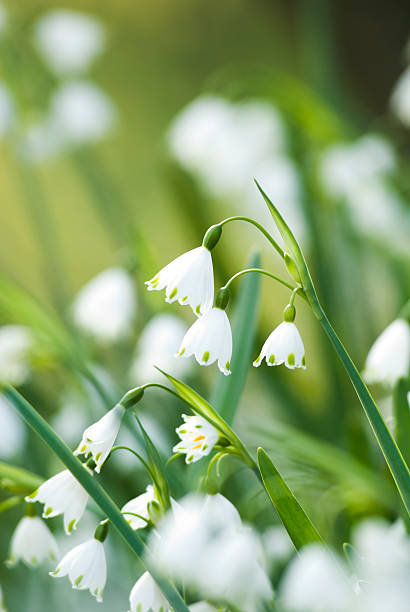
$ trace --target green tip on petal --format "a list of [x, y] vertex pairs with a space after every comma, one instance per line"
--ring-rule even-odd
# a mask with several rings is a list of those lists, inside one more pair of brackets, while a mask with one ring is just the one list
[[27, 496], [28, 499], [32, 499], [36, 497], [38, 493], [38, 489], [36, 489], [36, 490], [32, 492], [32, 493]]
[[202, 360], [206, 363], [208, 362], [210, 355], [209, 351], [205, 351], [203, 355], [203, 356]]
[[73, 530], [76, 522], [76, 519], [72, 519], [69, 523], [67, 527], [68, 534], [69, 532], [70, 534]]
[[287, 358], [288, 363], [290, 366], [294, 366], [295, 364], [295, 355], [292, 353], [288, 355], [288, 360]]
[[84, 576], [83, 575], [79, 575], [81, 576], [78, 576], [75, 580], [73, 584], [73, 586], [78, 587], [80, 586], [82, 579], [83, 581]]
[[273, 354], [271, 354], [268, 361], [271, 364], [275, 364], [275, 355]]
[[53, 511], [54, 510], [50, 507], [48, 507], [44, 512], [44, 516], [46, 516], [50, 515]]
[[171, 299], [177, 295], [177, 288], [175, 287], [172, 291], [169, 296], [169, 299]]
[[200, 308], [201, 308], [200, 304], [198, 304], [195, 310], [198, 315], [200, 315]]

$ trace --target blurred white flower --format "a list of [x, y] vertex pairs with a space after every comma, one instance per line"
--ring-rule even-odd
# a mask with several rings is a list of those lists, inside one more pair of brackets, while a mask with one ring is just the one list
[[19, 144], [17, 149], [20, 156], [24, 159], [32, 163], [40, 163], [49, 159], [61, 152], [62, 144], [60, 135], [53, 125], [47, 119], [47, 117], [43, 117], [33, 121], [27, 125], [22, 127]]
[[216, 608], [208, 603], [204, 601], [203, 601], [190, 605], [189, 608], [190, 612], [218, 612]]
[[150, 507], [153, 503], [159, 505], [159, 503], [155, 496], [154, 486], [148, 485], [146, 492], [136, 497], [129, 501], [122, 507], [121, 512], [133, 530], [141, 529], [146, 527], [151, 518]]
[[62, 9], [57, 9], [48, 12], [37, 20], [34, 27], [34, 42], [44, 62], [58, 75], [83, 71], [87, 70], [96, 57], [104, 50], [105, 42], [105, 30], [101, 23], [93, 16], [74, 11]]
[[125, 409], [122, 405], [117, 404], [95, 423], [88, 427], [83, 433], [82, 439], [73, 455], [78, 455], [83, 454], [87, 457], [91, 454], [96, 464], [95, 471], [99, 473], [103, 464], [111, 451], [120, 428]]
[[[64, 516], [64, 526], [66, 534], [70, 535], [77, 525], [84, 513], [88, 500], [89, 496], [87, 492], [74, 477], [69, 470], [64, 470], [46, 481], [35, 491], [24, 499], [28, 502], [39, 502], [44, 504], [43, 513], [43, 518], [51, 518], [63, 514]], [[84, 469], [86, 469], [92, 474], [88, 467], [84, 465]]]
[[7, 561], [8, 566], [13, 566], [21, 560], [28, 566], [35, 567], [47, 559], [51, 561], [55, 561], [58, 551], [56, 542], [54, 537], [42, 519], [37, 516], [28, 515], [23, 517], [19, 522], [14, 532], [11, 540], [9, 558]]
[[186, 453], [186, 464], [194, 463], [211, 452], [219, 437], [219, 432], [207, 421], [203, 418], [197, 415], [189, 416], [182, 414], [185, 423], [178, 427], [176, 431], [181, 440], [178, 444], [173, 447], [173, 453]]
[[406, 127], [410, 127], [410, 67], [409, 65], [400, 77], [393, 90], [390, 101], [390, 105], [393, 112], [396, 116]]
[[261, 362], [265, 358], [267, 365], [270, 366], [285, 364], [287, 368], [292, 369], [299, 368], [306, 369], [305, 360], [305, 352], [303, 342], [297, 329], [296, 325], [292, 322], [283, 321], [269, 336], [265, 342], [258, 357], [252, 364], [256, 367], [260, 366]]
[[363, 375], [364, 379], [370, 384], [379, 383], [391, 388], [400, 377], [407, 377], [409, 373], [410, 363], [410, 327], [407, 321], [399, 318], [392, 322], [375, 341], [370, 350], [366, 359]]
[[230, 364], [232, 353], [232, 333], [230, 323], [225, 310], [217, 307], [212, 307], [190, 327], [183, 338], [178, 352], [175, 356], [178, 358], [187, 358], [194, 355], [200, 365], [208, 366], [217, 361], [219, 370], [225, 375], [231, 374], [230, 368]]
[[200, 246], [181, 255], [162, 269], [149, 281], [145, 281], [148, 291], [157, 291], [166, 289], [166, 302], [171, 303], [177, 300], [182, 305], [190, 305], [194, 313], [198, 316], [205, 313], [212, 306], [214, 294], [214, 280], [212, 258], [210, 251], [205, 246]]
[[19, 454], [25, 445], [27, 437], [27, 430], [23, 421], [14, 408], [4, 396], [0, 395], [0, 457], [3, 459], [9, 459]]
[[63, 147], [72, 147], [96, 143], [105, 137], [112, 130], [116, 116], [116, 111], [111, 101], [106, 93], [94, 83], [84, 80], [77, 80], [62, 84], [54, 93], [51, 100], [49, 117], [50, 129], [54, 130]]
[[149, 572], [145, 572], [138, 580], [133, 587], [130, 594], [130, 608], [129, 612], [171, 612], [171, 609], [167, 601], [151, 576]]
[[0, 381], [14, 385], [20, 385], [27, 381], [30, 374], [29, 353], [33, 343], [32, 337], [30, 331], [27, 327], [19, 325], [5, 325], [0, 328]]
[[102, 602], [102, 596], [107, 574], [105, 553], [103, 542], [94, 537], [69, 551], [58, 564], [55, 571], [49, 573], [52, 576], [58, 578], [68, 575], [74, 589], [83, 590], [88, 589], [98, 602]]
[[130, 377], [134, 384], [141, 384], [147, 381], [154, 382], [162, 378], [162, 374], [153, 366], [155, 365], [179, 378], [183, 378], [192, 368], [192, 362], [185, 360], [175, 360], [174, 355], [177, 351], [186, 329], [185, 323], [177, 316], [170, 314], [160, 314], [153, 317], [144, 328], [139, 338], [135, 353], [135, 357], [131, 366]]
[[131, 278], [125, 270], [113, 267], [106, 270], [95, 277], [82, 288], [75, 299], [73, 306], [73, 315], [75, 323], [86, 332], [102, 343], [114, 342], [127, 338], [132, 332], [132, 325], [136, 310], [136, 301], [134, 284]]
[[276, 525], [268, 528], [264, 531], [262, 539], [263, 544], [267, 561], [272, 567], [283, 564], [289, 560], [295, 550], [294, 545], [292, 542], [288, 533], [284, 527], [280, 525]]
[[[8, 87], [4, 83], [0, 83], [0, 137], [4, 136], [9, 131], [13, 124], [16, 115], [16, 111], [14, 99]], [[1, 12], [0, 13], [0, 21], [1, 19]]]

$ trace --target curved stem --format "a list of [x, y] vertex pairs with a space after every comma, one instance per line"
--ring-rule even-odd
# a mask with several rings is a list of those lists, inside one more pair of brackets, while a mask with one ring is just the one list
[[246, 216], [234, 216], [227, 218], [217, 224], [217, 225], [222, 226], [230, 222], [239, 220], [240, 221], [245, 221], [253, 225], [263, 234], [278, 253], [283, 260], [284, 256], [284, 252], [282, 248], [278, 244], [271, 235], [267, 232], [263, 226], [256, 221]]
[[297, 287], [296, 288], [279, 277], [268, 271], [263, 269], [257, 268], [248, 268], [238, 272], [230, 278], [223, 288], [228, 288], [233, 281], [238, 278], [246, 274], [255, 272], [260, 274], [265, 275], [275, 280], [292, 291], [298, 290], [301, 288]]
[[126, 450], [130, 452], [136, 456], [143, 465], [151, 477], [153, 476], [150, 468], [146, 462], [141, 455], [132, 449], [127, 446], [123, 445], [117, 445], [112, 448], [107, 459], [111, 456], [114, 451], [121, 450]]

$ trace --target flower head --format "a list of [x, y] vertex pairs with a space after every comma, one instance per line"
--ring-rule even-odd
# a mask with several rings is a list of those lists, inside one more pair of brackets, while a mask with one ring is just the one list
[[170, 612], [171, 609], [169, 604], [149, 573], [150, 572], [145, 572], [137, 581], [131, 591], [130, 596], [130, 608], [129, 612]]
[[55, 561], [58, 551], [57, 544], [54, 537], [42, 519], [37, 516], [27, 515], [20, 520], [12, 536], [10, 547], [10, 553], [8, 561], [8, 565], [13, 566], [20, 560], [29, 566], [34, 567], [46, 560]]
[[189, 607], [190, 612], [218, 612], [216, 608], [208, 603], [204, 601], [200, 601], [190, 606]]
[[399, 318], [392, 322], [375, 341], [370, 350], [367, 357], [363, 376], [368, 383], [380, 383], [389, 387], [394, 385], [396, 381], [401, 377], [407, 377], [410, 365], [410, 327], [407, 321]]
[[190, 327], [183, 339], [176, 357], [189, 357], [193, 354], [200, 365], [208, 366], [217, 361], [219, 370], [226, 375], [230, 375], [230, 362], [232, 354], [232, 335], [230, 323], [225, 311], [219, 307], [214, 307], [209, 310]]
[[[25, 498], [27, 502], [39, 502], [44, 504], [43, 515], [45, 519], [64, 514], [64, 526], [66, 534], [70, 535], [77, 525], [85, 510], [89, 496], [87, 492], [74, 477], [69, 470], [64, 470], [46, 481], [35, 491], [30, 495]], [[90, 469], [84, 466], [85, 469]]]
[[182, 414], [185, 423], [178, 427], [176, 431], [181, 440], [178, 444], [173, 447], [173, 452], [182, 453], [186, 454], [186, 464], [194, 463], [211, 452], [219, 437], [219, 432], [205, 419], [199, 416], [189, 416]]
[[95, 471], [99, 473], [104, 462], [108, 456], [112, 448], [118, 433], [125, 410], [123, 406], [118, 404], [109, 411], [98, 421], [86, 429], [83, 434], [82, 439], [74, 453], [76, 455], [85, 454], [87, 457], [90, 453], [96, 463]]
[[149, 281], [145, 283], [149, 291], [166, 289], [166, 302], [171, 303], [177, 300], [182, 305], [190, 305], [194, 313], [199, 316], [205, 313], [212, 306], [214, 294], [214, 281], [212, 259], [210, 251], [205, 246], [200, 246], [181, 255], [166, 266]]
[[259, 356], [253, 363], [255, 367], [259, 366], [264, 358], [268, 366], [285, 364], [286, 367], [290, 369], [299, 368], [306, 369], [305, 360], [305, 352], [302, 340], [295, 324], [292, 322], [283, 321], [268, 337], [263, 346]]
[[151, 518], [152, 510], [152, 505], [156, 506], [159, 503], [155, 496], [154, 486], [150, 485], [146, 488], [146, 492], [129, 501], [122, 507], [121, 512], [130, 525], [134, 530], [146, 527]]

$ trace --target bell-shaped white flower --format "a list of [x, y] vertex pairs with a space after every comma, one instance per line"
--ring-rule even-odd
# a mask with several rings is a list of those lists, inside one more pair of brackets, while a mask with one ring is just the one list
[[[74, 477], [69, 470], [64, 470], [46, 481], [35, 491], [24, 499], [28, 502], [39, 502], [44, 504], [43, 513], [43, 518], [51, 518], [63, 514], [64, 516], [64, 526], [66, 534], [70, 535], [77, 525], [84, 513], [89, 497], [88, 493]], [[92, 473], [87, 466], [83, 465], [85, 469]]]
[[106, 582], [107, 571], [105, 554], [103, 542], [106, 536], [108, 525], [100, 524], [93, 538], [77, 546], [67, 553], [59, 563], [54, 571], [49, 573], [51, 576], [59, 578], [68, 575], [74, 589], [83, 590], [89, 590], [99, 603], [102, 601], [103, 590]]
[[150, 572], [145, 572], [138, 580], [135, 584], [130, 593], [130, 608], [129, 612], [172, 612], [169, 604], [149, 573]]
[[58, 551], [56, 540], [42, 519], [34, 515], [27, 515], [20, 520], [13, 534], [11, 541], [9, 558], [7, 562], [8, 566], [14, 566], [17, 562], [21, 560], [28, 566], [35, 567], [45, 560], [55, 561]]
[[121, 512], [133, 530], [145, 528], [150, 520], [150, 512], [151, 508], [157, 506], [159, 509], [159, 503], [155, 496], [154, 486], [148, 485], [146, 492], [136, 497], [128, 502], [122, 507]]
[[190, 305], [194, 313], [198, 316], [203, 315], [213, 305], [214, 291], [214, 280], [212, 259], [211, 252], [203, 245], [181, 255], [162, 269], [149, 281], [145, 283], [149, 291], [166, 289], [166, 302], [171, 303], [177, 300], [182, 305]]
[[91, 454], [96, 464], [95, 472], [99, 473], [104, 462], [108, 456], [112, 448], [120, 428], [125, 409], [122, 405], [118, 404], [109, 411], [98, 421], [87, 428], [83, 434], [82, 439], [74, 453], [76, 455], [85, 454], [86, 457]]
[[197, 415], [189, 416], [182, 414], [185, 423], [178, 427], [176, 431], [181, 440], [178, 444], [173, 447], [173, 452], [178, 453], [183, 453], [187, 456], [185, 460], [187, 464], [194, 463], [211, 452], [219, 437], [219, 432], [205, 419]]
[[303, 342], [295, 324], [293, 322], [283, 321], [268, 337], [263, 346], [259, 356], [253, 363], [255, 367], [259, 366], [264, 358], [268, 366], [285, 364], [287, 368], [292, 369], [299, 368], [306, 369], [305, 360], [305, 351]]
[[410, 361], [410, 326], [406, 320], [398, 318], [389, 325], [376, 340], [369, 351], [366, 361], [363, 375], [366, 381], [371, 384], [375, 383], [379, 383], [389, 387], [394, 386], [395, 382], [401, 377], [407, 377], [409, 373]]
[[232, 335], [230, 323], [225, 311], [219, 307], [214, 307], [209, 310], [201, 317], [189, 328], [182, 341], [176, 357], [189, 357], [194, 355], [199, 364], [207, 366], [217, 361], [219, 370], [226, 375], [230, 375], [230, 362], [232, 354]]

